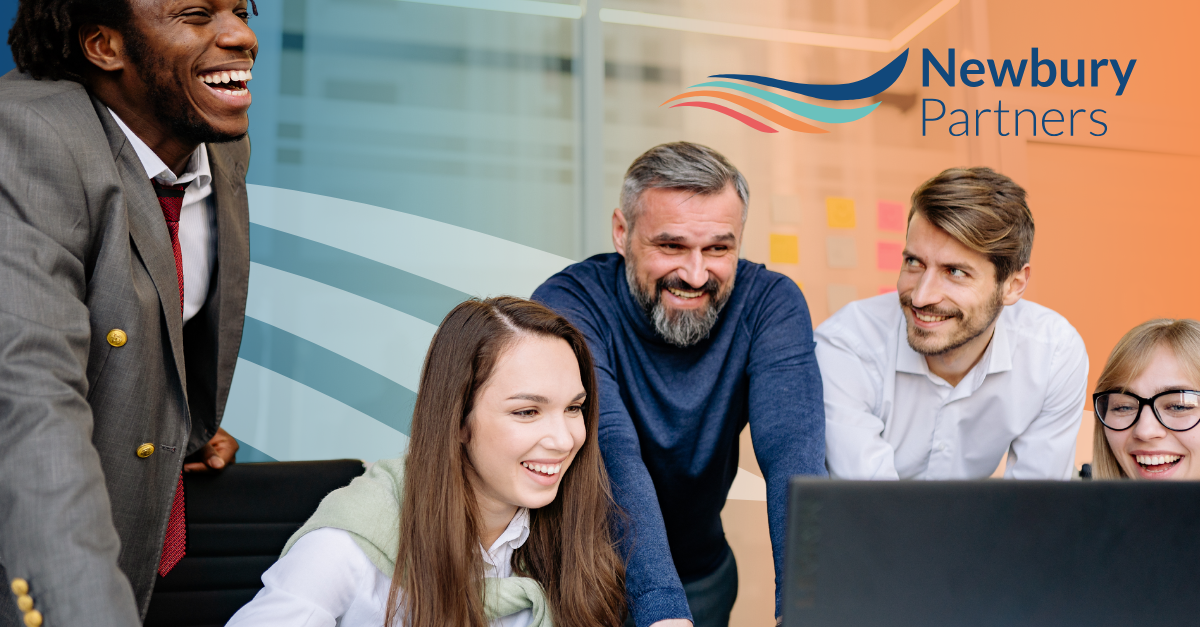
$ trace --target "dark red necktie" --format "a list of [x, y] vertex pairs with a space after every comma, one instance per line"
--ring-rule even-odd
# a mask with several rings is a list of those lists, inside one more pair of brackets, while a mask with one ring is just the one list
[[[183, 263], [179, 239], [179, 221], [185, 190], [188, 184], [176, 185], [164, 185], [152, 180], [169, 232], [176, 267], [181, 311], [182, 316], [184, 304], [184, 278]], [[166, 576], [184, 556], [186, 551], [186, 538], [184, 488], [181, 474], [179, 478], [171, 510], [158, 572], [162, 576]]]

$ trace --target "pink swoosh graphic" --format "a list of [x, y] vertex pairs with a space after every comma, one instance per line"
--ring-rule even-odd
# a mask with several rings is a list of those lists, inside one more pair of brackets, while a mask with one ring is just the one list
[[769, 121], [794, 131], [809, 133], [828, 133], [827, 130], [805, 123], [752, 99], [736, 94], [707, 90], [702, 91], [686, 92], [665, 101], [670, 102], [683, 98], [703, 96], [722, 99], [741, 106], [761, 116]]
[[674, 105], [670, 108], [683, 107], [683, 106], [704, 108], [722, 113], [737, 120], [758, 131], [768, 133], [777, 133], [777, 130], [752, 118], [741, 113], [715, 103], [695, 101], [696, 102], [685, 102]]

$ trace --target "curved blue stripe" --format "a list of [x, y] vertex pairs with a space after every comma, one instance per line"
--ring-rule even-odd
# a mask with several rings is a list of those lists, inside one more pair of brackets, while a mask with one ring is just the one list
[[441, 284], [370, 259], [300, 237], [252, 223], [250, 223], [251, 261], [310, 279], [346, 291], [425, 321], [436, 326], [453, 307], [468, 299], [469, 295]]
[[243, 440], [235, 438], [239, 445], [237, 452], [236, 462], [240, 464], [251, 463], [276, 462], [278, 460], [270, 456]]
[[909, 50], [907, 49], [889, 64], [871, 76], [855, 82], [836, 85], [818, 85], [790, 82], [763, 76], [739, 74], [726, 74], [712, 75], [711, 78], [730, 78], [772, 87], [815, 98], [838, 101], [863, 99], [877, 95], [891, 86], [900, 76], [906, 64]]
[[355, 362], [302, 338], [254, 318], [247, 316], [245, 320], [239, 357], [294, 380], [353, 408], [406, 435], [410, 434], [412, 412], [415, 406], [416, 393]]
[[874, 111], [881, 103], [875, 103], [863, 107], [844, 109], [825, 107], [804, 102], [751, 86], [725, 81], [712, 81], [691, 86], [689, 89], [696, 87], [719, 87], [736, 90], [763, 99], [800, 116], [816, 121], [830, 123], [845, 123], [859, 120]]

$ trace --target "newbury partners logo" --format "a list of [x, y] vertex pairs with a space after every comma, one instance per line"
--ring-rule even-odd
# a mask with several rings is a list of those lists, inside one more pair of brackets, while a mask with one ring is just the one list
[[[908, 54], [907, 48], [885, 67], [869, 77], [850, 83], [832, 85], [796, 83], [764, 76], [741, 74], [719, 74], [708, 77], [738, 80], [743, 82], [712, 81], [690, 86], [687, 91], [666, 101], [663, 105], [680, 100], [692, 98], [708, 98], [722, 100], [741, 107], [782, 128], [805, 133], [826, 133], [830, 131], [805, 122], [797, 117], [830, 124], [840, 124], [856, 121], [868, 115], [879, 106], [879, 102], [863, 107], [842, 109], [817, 105], [742, 83], [752, 83], [822, 100], [833, 101], [846, 101], [870, 98], [888, 89], [900, 76], [906, 65]], [[695, 107], [713, 110], [733, 118], [756, 130], [767, 133], [775, 133], [779, 130], [770, 124], [720, 104], [703, 100], [685, 100], [670, 107]], [[788, 112], [778, 110], [764, 103], [769, 103]], [[719, 91], [710, 88], [717, 88], [731, 91]]]

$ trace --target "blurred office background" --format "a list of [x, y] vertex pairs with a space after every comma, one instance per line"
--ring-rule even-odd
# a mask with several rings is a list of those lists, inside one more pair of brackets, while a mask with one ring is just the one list
[[[258, 0], [260, 15], [251, 21], [261, 44], [252, 89], [250, 186], [253, 266], [244, 342], [224, 424], [243, 444], [241, 461], [392, 457], [403, 450], [421, 362], [440, 317], [465, 297], [508, 293], [526, 296], [545, 278], [571, 262], [612, 250], [609, 227], [623, 172], [633, 158], [656, 143], [684, 139], [708, 144], [727, 155], [748, 177], [753, 195], [742, 256], [790, 276], [803, 288], [816, 325], [850, 301], [894, 289], [910, 193], [920, 183], [948, 166], [989, 165], [1026, 185], [1038, 228], [1029, 298], [1067, 315], [1087, 341], [1094, 379], [1121, 333], [1151, 317], [1200, 317], [1200, 291], [1189, 283], [1196, 265], [1189, 235], [1200, 227], [1192, 181], [1200, 163], [1197, 125], [1173, 108], [1187, 105], [1196, 87], [1179, 85], [1197, 9], [1184, 1], [1151, 16], [1114, 3], [1018, 0], [489, 0]], [[711, 110], [661, 107], [662, 102], [717, 73], [759, 74], [805, 83], [846, 83], [871, 75], [907, 47], [911, 55], [901, 79], [878, 97], [845, 105], [883, 104], [872, 115], [822, 134], [762, 133]], [[1050, 58], [1139, 59], [1126, 95], [1103, 89], [921, 86], [921, 48], [930, 48], [942, 61], [951, 46], [960, 58], [1026, 59], [1033, 45]], [[746, 433], [743, 437], [742, 469], [723, 517], [742, 572], [734, 625], [766, 625], [773, 617], [773, 582], [763, 485]], [[942, 125], [921, 136], [922, 98], [939, 98], [950, 108], [989, 108], [1000, 100], [1034, 109], [1105, 108], [1110, 131], [1106, 137], [950, 137]], [[1077, 464], [1090, 460], [1091, 423], [1083, 422]], [[0, 0], [0, 20], [9, 25], [16, 0]]]

